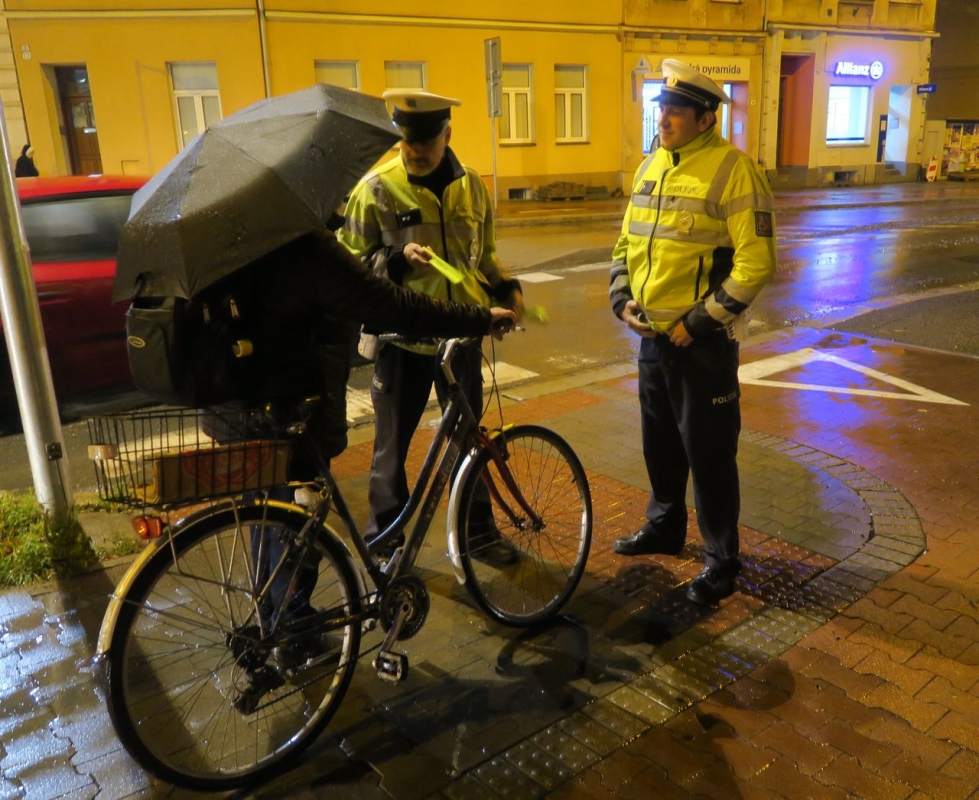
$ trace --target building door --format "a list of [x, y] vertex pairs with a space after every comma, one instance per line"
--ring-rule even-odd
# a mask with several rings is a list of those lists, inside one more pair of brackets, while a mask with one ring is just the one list
[[82, 65], [55, 67], [64, 138], [68, 151], [70, 165], [72, 174], [83, 175], [103, 173], [93, 105], [86, 67]]
[[886, 137], [883, 149], [883, 157], [877, 160], [903, 165], [907, 162], [910, 149], [921, 141], [921, 128], [911, 132], [912, 107], [915, 96], [914, 86], [908, 85], [889, 87]]
[[777, 141], [777, 166], [809, 167], [810, 143], [812, 128], [813, 95], [815, 56], [811, 54], [801, 55], [782, 55], [781, 68]]

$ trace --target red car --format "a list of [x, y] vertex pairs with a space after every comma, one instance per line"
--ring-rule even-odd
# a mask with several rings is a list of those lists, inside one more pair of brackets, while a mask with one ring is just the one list
[[[71, 176], [16, 179], [17, 184], [56, 394], [60, 402], [69, 396], [132, 386], [125, 346], [125, 314], [128, 302], [111, 303], [119, 230], [128, 217], [132, 195], [148, 178], [131, 176]], [[5, 346], [0, 357], [0, 414], [7, 417], [16, 412], [16, 401]]]

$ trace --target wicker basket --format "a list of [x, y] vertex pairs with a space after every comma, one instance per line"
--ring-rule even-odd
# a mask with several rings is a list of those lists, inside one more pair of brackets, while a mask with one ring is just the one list
[[260, 412], [217, 412], [206, 410], [179, 409], [154, 412], [137, 412], [89, 419], [89, 456], [94, 462], [99, 495], [105, 500], [140, 506], [175, 504], [271, 488], [286, 483], [292, 444], [282, 440]]

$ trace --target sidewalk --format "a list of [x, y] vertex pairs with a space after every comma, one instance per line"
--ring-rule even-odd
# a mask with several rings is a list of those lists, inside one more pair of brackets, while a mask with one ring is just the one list
[[[394, 688], [376, 679], [365, 659], [337, 719], [294, 770], [242, 797], [488, 798], [795, 797], [968, 798], [979, 792], [979, 525], [979, 374], [975, 359], [829, 331], [791, 328], [751, 339], [743, 346], [742, 533], [746, 568], [735, 595], [710, 612], [686, 602], [683, 585], [699, 571], [699, 535], [692, 519], [688, 544], [678, 557], [623, 558], [610, 551], [614, 538], [635, 530], [648, 492], [637, 436], [638, 409], [634, 364], [625, 363], [507, 389], [506, 420], [551, 426], [570, 441], [588, 469], [596, 526], [588, 573], [562, 620], [542, 630], [516, 631], [493, 625], [472, 608], [451, 575], [438, 527], [429, 538], [421, 567], [433, 600], [429, 622], [404, 648], [411, 658], [410, 678]], [[99, 688], [88, 665], [108, 595], [125, 565], [121, 563], [79, 580], [0, 593], [0, 798], [192, 797], [150, 779], [128, 758], [110, 727]], [[371, 444], [363, 428], [333, 466], [360, 520]], [[909, 184], [886, 202], [915, 202], [931, 185]], [[410, 464], [417, 466], [427, 436], [418, 436]]]
[[[957, 198], [979, 196], [979, 183], [951, 182], [944, 181], [932, 183], [919, 182], [849, 187], [791, 190], [776, 190], [776, 211], [789, 212], [816, 207], [831, 209], [871, 205], [906, 205], [924, 201], [947, 200], [953, 201]], [[604, 200], [568, 201], [548, 201], [500, 200], [497, 210], [497, 228], [508, 228], [545, 223], [561, 224], [583, 219], [593, 221], [610, 219], [621, 220], [628, 201], [626, 197]]]

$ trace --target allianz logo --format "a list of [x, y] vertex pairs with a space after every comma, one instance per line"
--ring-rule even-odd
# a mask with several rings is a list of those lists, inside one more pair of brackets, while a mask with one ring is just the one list
[[869, 77], [874, 80], [879, 79], [883, 74], [883, 64], [879, 61], [875, 61], [870, 64], [859, 64], [847, 61], [841, 61], [836, 64], [835, 76]]

